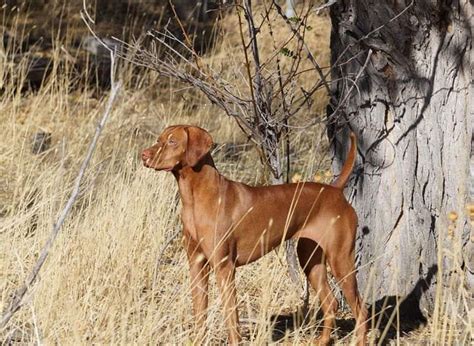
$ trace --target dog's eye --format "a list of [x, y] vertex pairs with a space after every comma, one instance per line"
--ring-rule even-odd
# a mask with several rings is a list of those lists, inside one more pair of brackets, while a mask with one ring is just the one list
[[169, 145], [175, 145], [178, 143], [173, 139], [169, 139], [168, 142]]

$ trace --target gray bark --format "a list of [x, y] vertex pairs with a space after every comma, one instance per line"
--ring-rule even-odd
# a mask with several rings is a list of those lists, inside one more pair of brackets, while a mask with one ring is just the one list
[[[334, 171], [339, 172], [345, 157], [349, 128], [358, 136], [359, 156], [354, 176], [346, 191], [360, 218], [357, 243], [358, 280], [368, 304], [394, 295], [409, 298], [413, 309], [421, 306], [420, 313], [428, 312], [433, 305], [437, 267], [438, 235], [447, 242], [448, 213], [455, 210], [459, 215], [454, 241], [461, 246], [468, 244], [469, 224], [465, 209], [469, 199], [470, 175], [469, 167], [471, 147], [474, 92], [472, 86], [472, 5], [468, 0], [449, 1], [419, 0], [410, 5], [410, 1], [342, 0], [331, 7], [332, 31], [331, 42], [334, 88], [332, 107], [328, 109], [329, 135], [334, 155]], [[334, 115], [334, 110], [352, 85], [349, 79], [358, 74], [370, 48], [373, 52], [369, 63], [359, 78], [356, 89]]]

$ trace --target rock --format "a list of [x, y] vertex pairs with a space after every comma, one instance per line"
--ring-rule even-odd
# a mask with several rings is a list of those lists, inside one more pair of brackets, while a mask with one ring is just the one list
[[[121, 47], [120, 43], [111, 39], [105, 38], [100, 38], [101, 42], [97, 38], [93, 36], [88, 36], [83, 39], [82, 44], [82, 48], [90, 53], [96, 57], [101, 58], [109, 58], [110, 55], [109, 50], [110, 49], [114, 51], [116, 50], [118, 51]], [[108, 47], [104, 47], [103, 43]]]
[[42, 153], [49, 149], [51, 145], [51, 133], [46, 132], [42, 131], [38, 131], [40, 132], [35, 133], [33, 138], [32, 153], [37, 155]]
[[43, 82], [49, 75], [52, 70], [53, 64], [50, 58], [46, 57], [39, 57], [33, 56], [30, 61], [29, 69], [27, 70], [26, 81], [27, 86], [34, 90], [38, 90], [41, 86]]

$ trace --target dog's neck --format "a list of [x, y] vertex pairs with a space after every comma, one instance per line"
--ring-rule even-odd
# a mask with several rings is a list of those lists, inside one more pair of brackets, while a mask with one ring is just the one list
[[207, 188], [210, 186], [218, 186], [218, 180], [220, 179], [220, 175], [216, 168], [210, 153], [208, 153], [193, 167], [187, 166], [172, 171], [177, 181], [181, 197], [184, 203], [188, 201], [191, 202], [194, 197], [202, 191], [208, 194], [212, 192]]

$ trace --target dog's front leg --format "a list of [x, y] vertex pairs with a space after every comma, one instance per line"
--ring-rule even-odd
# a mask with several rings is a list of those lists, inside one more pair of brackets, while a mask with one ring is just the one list
[[216, 280], [220, 290], [224, 317], [228, 330], [229, 344], [236, 345], [241, 341], [241, 336], [239, 331], [239, 327], [235, 281], [235, 265], [230, 259], [225, 259], [214, 266], [216, 274]]
[[209, 265], [207, 259], [197, 243], [185, 232], [184, 239], [190, 270], [191, 289], [193, 306], [193, 310], [195, 322], [196, 342], [200, 344], [205, 335], [205, 325], [207, 316], [208, 298]]

